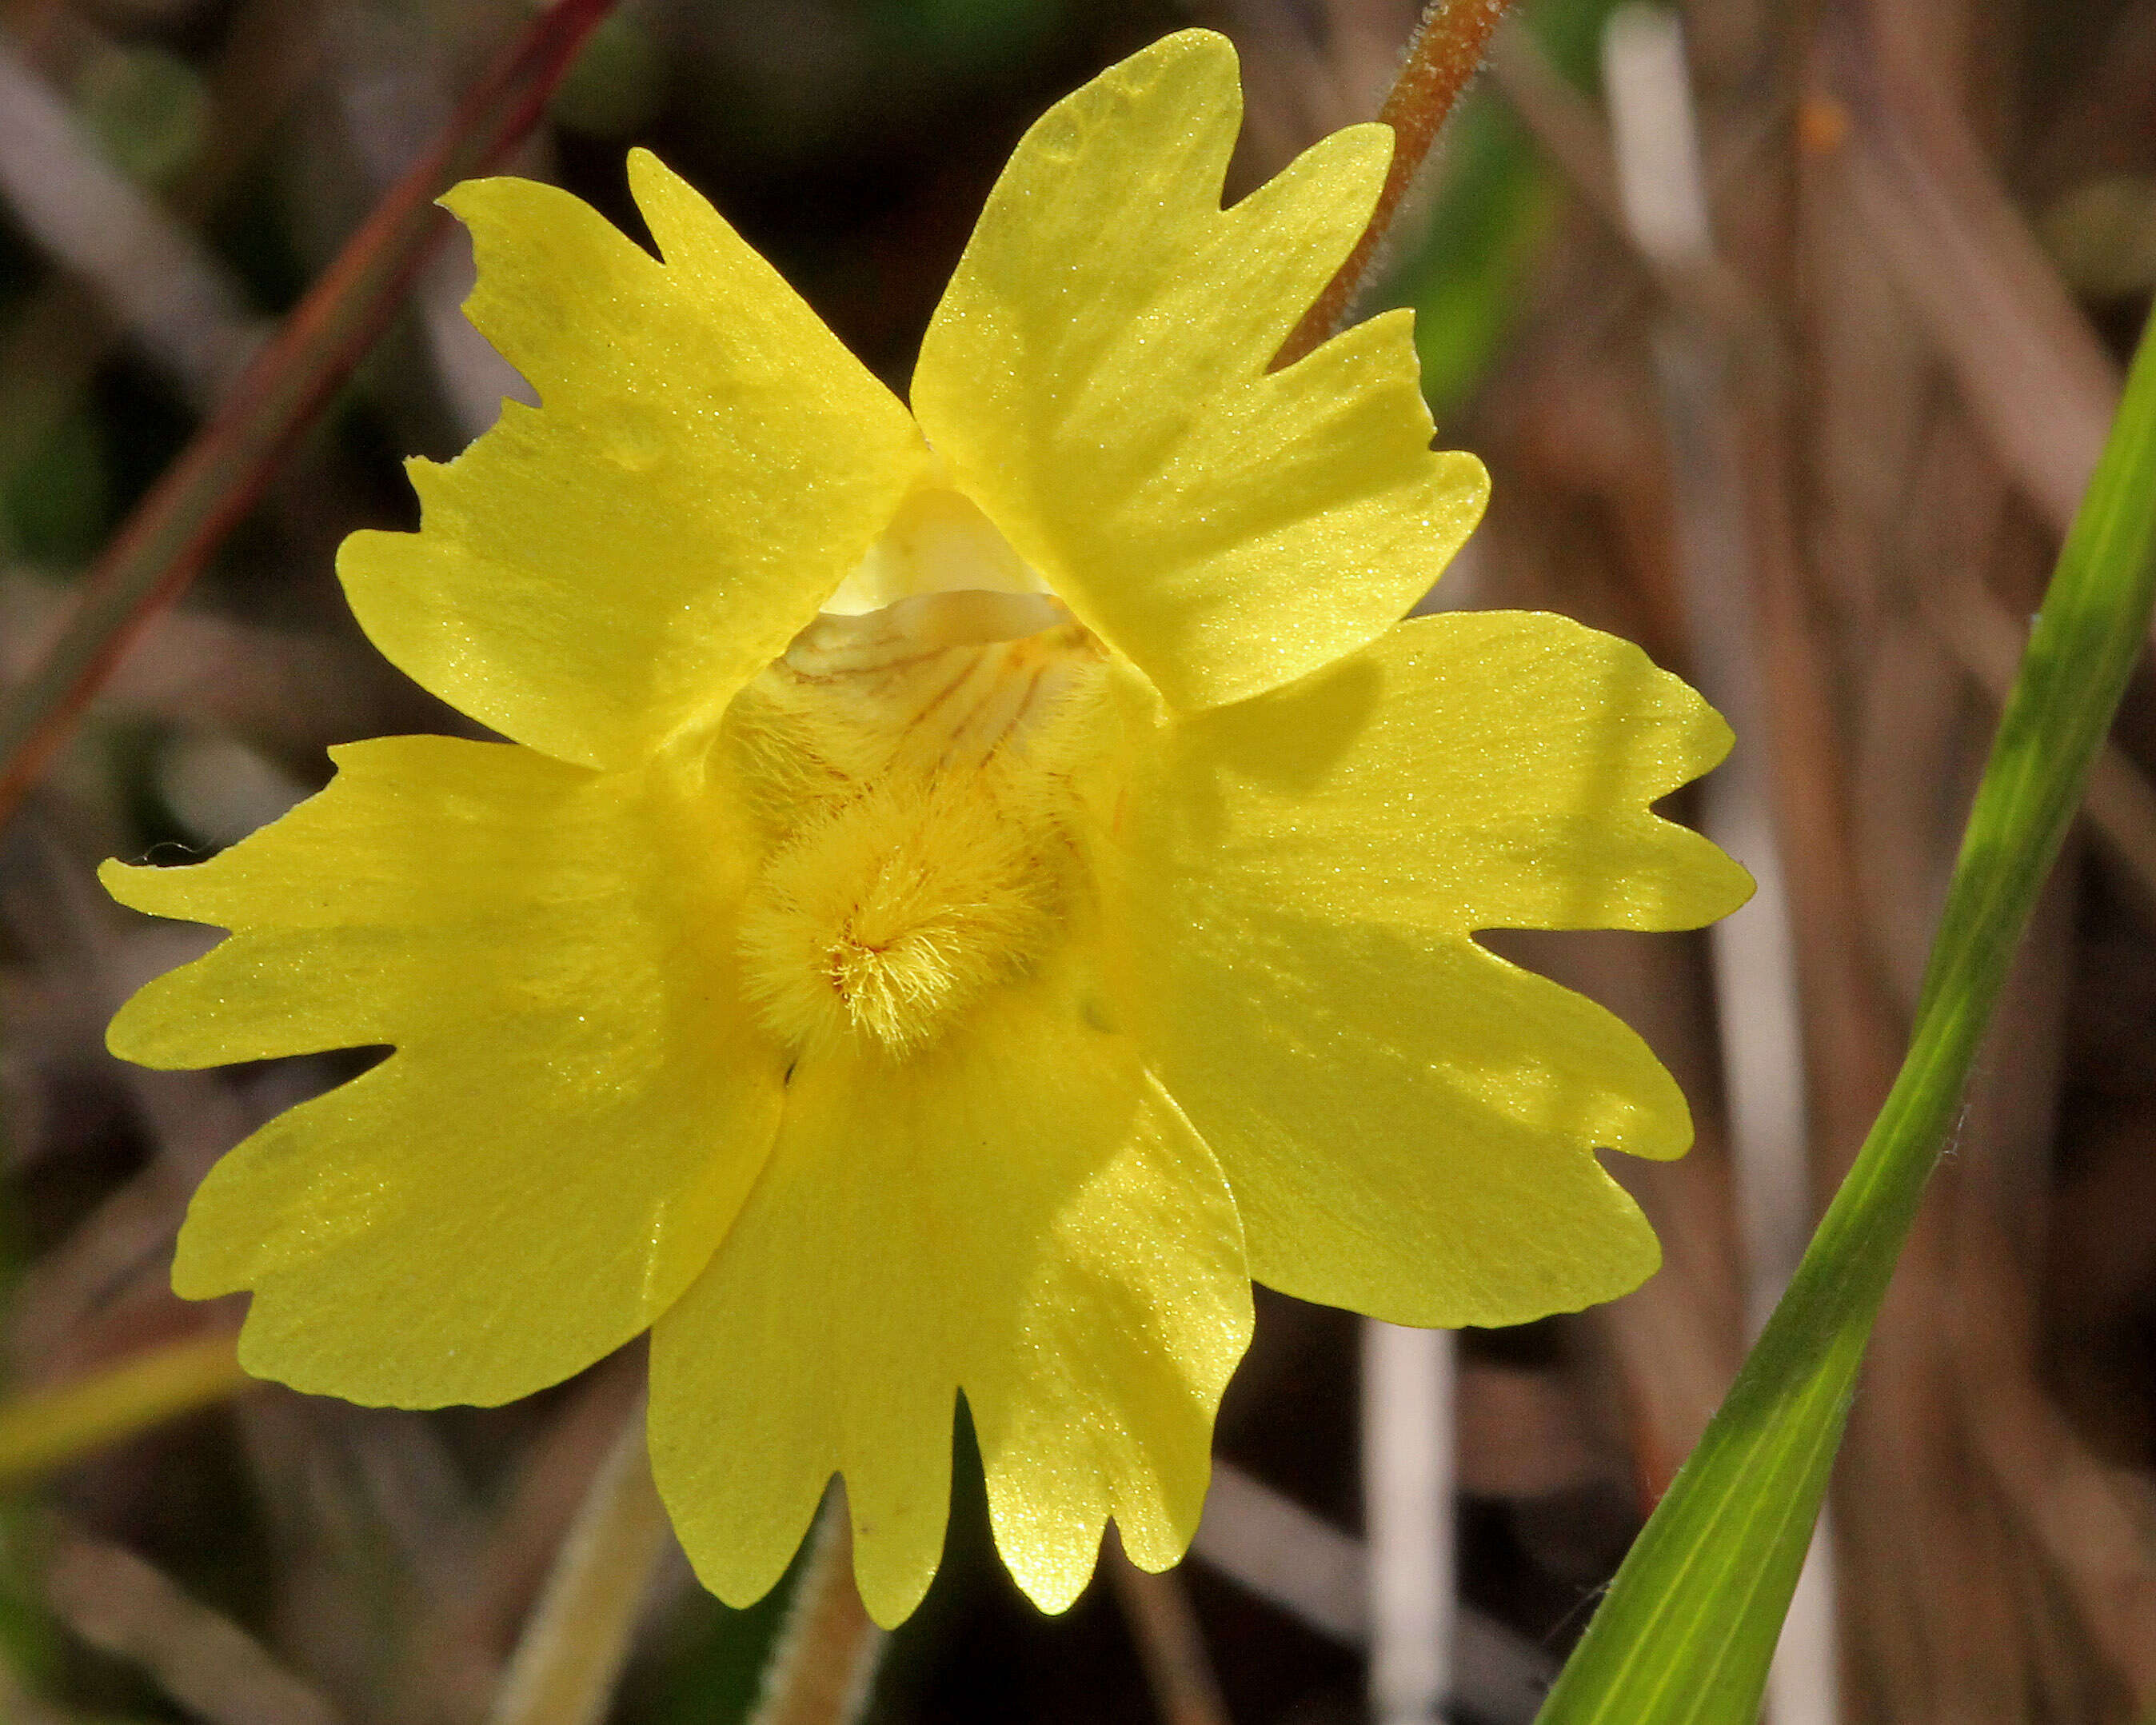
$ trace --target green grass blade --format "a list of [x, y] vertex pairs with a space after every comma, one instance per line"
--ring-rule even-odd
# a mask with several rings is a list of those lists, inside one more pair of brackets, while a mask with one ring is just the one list
[[1974, 802], [1929, 963], [1911, 1048], [1886, 1104], [1780, 1303], [1702, 1440], [1644, 1530], [1543, 1709], [1539, 1725], [1751, 1725], [1840, 1439], [1864, 1347], [1931, 1170], [1939, 1154], [2031, 908], [2079, 803], [2083, 786], [2149, 628], [2156, 566], [2156, 317], [2134, 361], [2118, 416], [2058, 563]]

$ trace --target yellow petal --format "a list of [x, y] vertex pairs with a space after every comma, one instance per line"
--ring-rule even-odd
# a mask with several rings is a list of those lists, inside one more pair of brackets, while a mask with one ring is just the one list
[[910, 417], [707, 203], [646, 153], [630, 159], [632, 187], [666, 261], [662, 264], [565, 192], [510, 178], [466, 183], [444, 200], [472, 228], [480, 273], [469, 314], [541, 394], [541, 408], [507, 404], [499, 424], [452, 464], [411, 466], [424, 510], [418, 534], [358, 533], [346, 541], [338, 565], [356, 615], [382, 652], [425, 686], [505, 734], [565, 760], [605, 767], [632, 762], [685, 726], [711, 719], [753, 672], [776, 657], [886, 525], [924, 457]]
[[1127, 994], [1144, 1022], [1155, 1070], [1220, 1158], [1242, 1212], [1254, 1275], [1289, 1293], [1414, 1324], [1509, 1323], [1614, 1296], [1651, 1273], [1658, 1257], [1648, 1226], [1591, 1155], [1596, 1146], [1656, 1157], [1681, 1154], [1691, 1136], [1682, 1095], [1635, 1036], [1598, 1006], [1504, 963], [1473, 942], [1471, 931], [1496, 926], [1678, 927], [1727, 912], [1749, 890], [1742, 871], [1702, 839], [1647, 814], [1647, 803], [1710, 766], [1728, 745], [1726, 729], [1698, 697], [1628, 645], [1553, 617], [1494, 614], [1435, 618], [1404, 625], [1362, 655], [1293, 688], [1183, 724], [1131, 821], [1128, 859], [1134, 968]]
[[1690, 1137], [1683, 1097], [1635, 1036], [1599, 1008], [1547, 982], [1510, 968], [1466, 939], [1418, 939], [1296, 919], [1260, 901], [1193, 892], [1173, 901], [1184, 932], [1159, 940], [1147, 977], [1165, 1009], [1151, 1051], [1162, 1079], [1219, 1154], [1244, 1220], [1253, 1276], [1284, 1292], [1412, 1325], [1506, 1325], [1611, 1298], [1639, 1284], [1659, 1263], [1652, 1231], [1589, 1152], [1597, 1143], [1656, 1156], [1681, 1153]]
[[1481, 515], [1487, 483], [1471, 456], [1432, 454], [1408, 313], [1373, 319], [1279, 374], [1265, 375], [1273, 354], [1360, 234], [1381, 185], [1392, 145], [1385, 127], [1359, 126], [1328, 137], [1260, 191], [1222, 212], [1219, 194], [1241, 111], [1233, 49], [1218, 34], [1187, 30], [1123, 62], [1052, 109], [1024, 138], [993, 192], [924, 341], [912, 394], [923, 429], [967, 491], [1086, 623], [1140, 665], [1172, 704], [1189, 709], [1238, 699], [1284, 683], [1363, 644], [1397, 620], [1434, 580]]
[[1022, 1589], [1048, 1610], [1067, 1606], [1090, 1576], [1104, 1521], [1112, 1515], [1137, 1561], [1160, 1568], [1179, 1557], [1194, 1529], [1206, 1484], [1210, 1425], [1222, 1388], [1249, 1338], [1249, 1290], [1235, 1211], [1212, 1157], [1141, 1070], [1124, 1040], [1086, 1022], [1079, 986], [1067, 977], [1011, 986], [938, 1047], [897, 1065], [868, 1055], [805, 1061], [793, 1076], [779, 1142], [749, 1203], [706, 1274], [654, 1331], [651, 1429], [654, 1471], [684, 1545], [708, 1587], [737, 1605], [761, 1596], [784, 1568], [832, 1472], [844, 1473], [854, 1526], [856, 1577], [870, 1613], [888, 1625], [910, 1613], [934, 1575], [943, 1543], [954, 1399], [965, 1394], [979, 1435], [998, 1546]]
[[1549, 614], [1496, 612], [1419, 617], [1301, 684], [1182, 724], [1152, 798], [1144, 842], [1170, 880], [1198, 873], [1260, 882], [1281, 902], [1320, 916], [1466, 932], [1488, 927], [1681, 929], [1702, 926], [1740, 906], [1751, 893], [1749, 876], [1702, 836], [1651, 814], [1648, 805], [1715, 766], [1732, 741], [1726, 724], [1696, 693], [1630, 644]]
[[150, 1065], [201, 1065], [346, 1045], [391, 1043], [398, 1051], [361, 1078], [271, 1122], [218, 1163], [195, 1198], [180, 1240], [174, 1283], [191, 1298], [254, 1289], [241, 1352], [249, 1369], [311, 1391], [401, 1406], [501, 1402], [556, 1381], [634, 1337], [696, 1277], [742, 1201], [775, 1130], [783, 1065], [739, 1008], [728, 930], [742, 845], [692, 769], [665, 762], [634, 774], [598, 775], [514, 747], [405, 737], [341, 748], [331, 788], [230, 850], [193, 868], [105, 870], [114, 896], [138, 908], [236, 929], [206, 957], [148, 985], [114, 1021], [114, 1050]]

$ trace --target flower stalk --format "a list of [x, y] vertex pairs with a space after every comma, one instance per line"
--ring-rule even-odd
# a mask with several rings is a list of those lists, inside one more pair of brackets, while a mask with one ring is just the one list
[[1394, 151], [1383, 187], [1361, 240], [1279, 351], [1273, 367], [1283, 368], [1309, 353], [1341, 327], [1368, 275], [1408, 192], [1465, 88], [1480, 66], [1509, 0], [1433, 0], [1409, 44], [1402, 66], [1377, 118], [1394, 130]]
[[488, 1725], [590, 1725], [603, 1715], [649, 1594], [654, 1569], [669, 1543], [667, 1517], [652, 1482], [644, 1437], [645, 1403], [639, 1395], [594, 1477], [500, 1686]]
[[1103, 1569], [1115, 1592], [1137, 1650], [1158, 1712], [1166, 1725], [1227, 1725], [1228, 1714], [1193, 1606], [1177, 1571], [1153, 1573], [1138, 1568], [1112, 1538], [1103, 1561]]
[[844, 1494], [834, 1488], [824, 1503], [766, 1671], [761, 1696], [749, 1725], [851, 1725], [865, 1709], [888, 1636], [870, 1620], [854, 1581], [850, 1532]]

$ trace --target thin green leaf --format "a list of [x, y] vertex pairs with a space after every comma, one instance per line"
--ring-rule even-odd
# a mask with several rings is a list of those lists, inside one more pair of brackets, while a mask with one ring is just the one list
[[8, 817], [146, 620], [181, 593], [259, 496], [278, 464], [376, 338], [449, 219], [433, 203], [449, 185], [495, 166], [535, 125], [587, 37], [610, 11], [614, 0], [559, 0], [528, 24], [460, 105], [428, 151], [385, 196], [244, 374], [226, 401], [123, 524], [86, 581], [78, 610], [38, 667], [0, 704], [0, 821]]
[[2056, 854], [2148, 630], [2156, 589], [2156, 319], [2151, 319], [2101, 461], [2062, 552], [1975, 799], [1928, 971], [1912, 1045], [1884, 1108], [1729, 1395], [1639, 1538], [1540, 1714], [1540, 1725], [1751, 1725], [1842, 1430], [1865, 1345], [2036, 897]]
[[218, 1331], [156, 1345], [68, 1383], [0, 1400], [0, 1490], [13, 1490], [28, 1480], [177, 1417], [257, 1386], [237, 1363], [234, 1336]]

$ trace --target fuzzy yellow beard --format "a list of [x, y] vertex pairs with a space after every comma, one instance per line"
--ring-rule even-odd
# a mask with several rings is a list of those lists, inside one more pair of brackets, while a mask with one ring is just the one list
[[739, 941], [746, 984], [769, 1030], [799, 1054], [865, 1045], [900, 1057], [931, 1046], [971, 1003], [1031, 967], [1086, 889], [1073, 827], [1080, 811], [1076, 778], [1100, 744], [1106, 660], [1097, 642], [1046, 594], [962, 589], [913, 595], [863, 615], [821, 615], [736, 702], [728, 725], [769, 842], [743, 913]]

